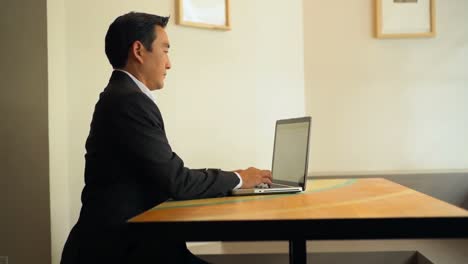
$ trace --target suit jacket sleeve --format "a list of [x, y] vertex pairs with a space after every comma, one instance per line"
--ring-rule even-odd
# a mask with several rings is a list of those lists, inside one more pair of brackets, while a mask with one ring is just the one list
[[200, 170], [192, 170], [185, 167], [182, 159], [171, 149], [166, 136], [162, 119], [156, 106], [141, 93], [136, 93], [126, 97], [124, 101], [120, 101], [119, 106], [113, 109], [110, 120], [115, 128], [114, 140], [116, 151], [121, 155], [128, 155], [128, 159], [139, 168], [137, 177], [160, 193], [174, 199], [189, 199], [224, 196], [240, 182], [238, 178], [234, 173], [214, 169]]

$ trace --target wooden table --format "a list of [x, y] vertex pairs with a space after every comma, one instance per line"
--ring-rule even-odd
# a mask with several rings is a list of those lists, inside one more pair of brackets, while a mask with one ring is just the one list
[[306, 263], [306, 240], [345, 239], [432, 238], [468, 238], [468, 211], [392, 182], [381, 178], [371, 179], [348, 179], [308, 180], [306, 192], [295, 194], [271, 195], [233, 197], [165, 202], [129, 220], [131, 227], [149, 232], [154, 232], [155, 237], [167, 239], [178, 239], [188, 241], [244, 241], [289, 240], [290, 263]]

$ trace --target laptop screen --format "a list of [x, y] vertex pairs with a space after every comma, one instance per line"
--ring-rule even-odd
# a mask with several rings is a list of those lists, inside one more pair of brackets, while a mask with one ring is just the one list
[[298, 186], [304, 186], [305, 177], [307, 173], [308, 153], [310, 122], [310, 117], [303, 118], [284, 120], [279, 120], [276, 125], [272, 171], [273, 181], [279, 183], [292, 184]]

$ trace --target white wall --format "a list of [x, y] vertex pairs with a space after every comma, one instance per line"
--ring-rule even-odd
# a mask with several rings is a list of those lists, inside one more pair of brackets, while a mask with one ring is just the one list
[[468, 1], [452, 0], [437, 1], [437, 37], [427, 39], [380, 40], [373, 38], [373, 0], [346, 1], [330, 1], [306, 0], [304, 6], [306, 111], [313, 117], [311, 162], [310, 167], [311, 174], [333, 174], [400, 171], [412, 172], [419, 171], [448, 171], [468, 169], [468, 26]]
[[[173, 148], [184, 160], [189, 167], [218, 167], [229, 170], [256, 166], [270, 169], [273, 144], [274, 120], [281, 118], [304, 116], [304, 82], [303, 59], [302, 1], [231, 0], [232, 31], [225, 32], [175, 26], [174, 1], [126, 1], [122, 0], [92, 1], [65, 1], [49, 0], [50, 24], [49, 31], [49, 51], [53, 54], [52, 45], [60, 52], [49, 56], [54, 62], [49, 70], [53, 93], [50, 110], [61, 112], [50, 115], [58, 137], [50, 137], [56, 144], [65, 140], [68, 146], [56, 147], [51, 156], [52, 170], [51, 175], [51, 199], [65, 199], [55, 203], [55, 214], [52, 221], [56, 223], [63, 222], [63, 227], [53, 227], [53, 262], [57, 263], [65, 237], [63, 228], [69, 229], [76, 222], [81, 204], [80, 196], [83, 185], [85, 143], [93, 110], [99, 94], [106, 85], [112, 70], [104, 52], [104, 37], [109, 25], [118, 16], [132, 10], [173, 16], [167, 29], [171, 43], [170, 55], [173, 68], [169, 72], [164, 90], [154, 93], [164, 118], [169, 139]], [[64, 23], [62, 27], [54, 23]]]
[[49, 120], [49, 164], [50, 170], [49, 175], [51, 219], [51, 253], [53, 263], [58, 263], [66, 238], [72, 226], [70, 215], [70, 211], [69, 160], [69, 141], [68, 116], [67, 79], [66, 77], [67, 59], [65, 55], [66, 49], [66, 38], [67, 34], [65, 22], [65, 3], [60, 0], [47, 0], [47, 30], [48, 52], [48, 77], [49, 83], [48, 92], [49, 110], [48, 108]]

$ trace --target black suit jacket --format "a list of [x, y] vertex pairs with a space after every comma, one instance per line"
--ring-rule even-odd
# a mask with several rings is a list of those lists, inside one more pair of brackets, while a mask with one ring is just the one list
[[[86, 146], [85, 186], [82, 193], [82, 206], [78, 222], [72, 230], [64, 249], [62, 260], [74, 257], [81, 258], [94, 250], [97, 255], [105, 252], [98, 244], [109, 244], [109, 252], [120, 251], [124, 254], [129, 245], [125, 221], [169, 199], [189, 199], [224, 196], [240, 182], [235, 173], [212, 169], [195, 170], [186, 168], [181, 158], [172, 151], [167, 139], [161, 114], [155, 103], [141, 91], [131, 78], [125, 72], [113, 71], [108, 85], [102, 93], [96, 105]], [[154, 240], [166, 240], [156, 236]], [[95, 242], [94, 248], [88, 248]]]

